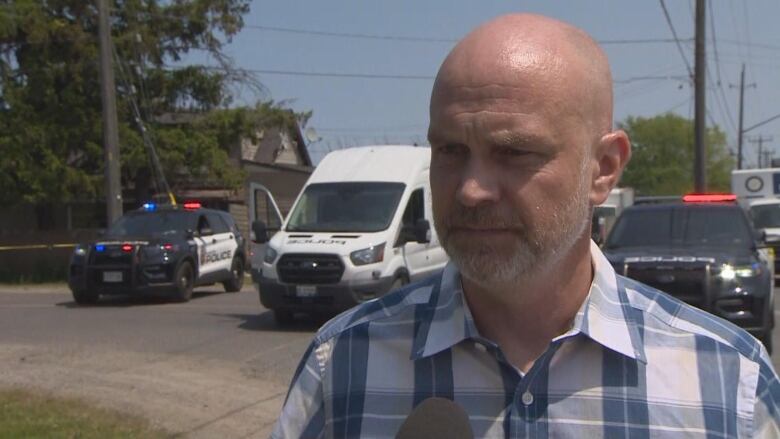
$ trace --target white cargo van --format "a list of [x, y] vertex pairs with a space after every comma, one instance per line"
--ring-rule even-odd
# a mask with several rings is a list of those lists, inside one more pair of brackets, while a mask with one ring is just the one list
[[430, 149], [426, 147], [398, 146], [368, 146], [332, 152], [325, 157], [311, 175], [279, 231], [270, 238], [268, 226], [260, 220], [252, 223], [254, 239], [259, 244], [265, 243], [261, 267], [255, 276], [261, 302], [264, 307], [273, 310], [278, 323], [290, 322], [295, 312], [318, 313], [335, 313], [382, 295], [407, 283], [432, 274], [444, 267], [448, 258], [440, 245], [433, 226], [429, 181]]

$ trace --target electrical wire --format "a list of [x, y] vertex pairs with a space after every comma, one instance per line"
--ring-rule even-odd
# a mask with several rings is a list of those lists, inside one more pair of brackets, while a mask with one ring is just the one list
[[694, 75], [689, 62], [682, 48], [681, 42], [677, 35], [676, 31], [674, 27], [667, 9], [664, 0], [659, 0], [661, 6], [667, 22], [673, 35], [676, 44], [691, 79], [692, 79]]

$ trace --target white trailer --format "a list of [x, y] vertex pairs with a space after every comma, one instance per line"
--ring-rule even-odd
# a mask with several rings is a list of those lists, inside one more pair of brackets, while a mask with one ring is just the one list
[[755, 169], [733, 170], [731, 176], [731, 187], [732, 193], [736, 195], [738, 202], [743, 208], [747, 209], [753, 200], [764, 199], [780, 198], [780, 168], [764, 168], [760, 169]]

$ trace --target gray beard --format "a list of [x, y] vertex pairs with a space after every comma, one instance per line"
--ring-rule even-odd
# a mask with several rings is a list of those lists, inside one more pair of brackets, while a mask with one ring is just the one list
[[[548, 270], [561, 261], [574, 246], [590, 223], [589, 183], [583, 168], [580, 179], [579, 190], [559, 206], [552, 218], [540, 223], [547, 226], [530, 236], [527, 228], [515, 229], [514, 242], [510, 253], [492, 247], [489, 243], [476, 242], [465, 237], [451, 236], [449, 232], [451, 221], [445, 221], [442, 228], [439, 221], [435, 222], [436, 227], [442, 246], [459, 270], [462, 276], [482, 287], [489, 288], [501, 285], [516, 284]], [[462, 207], [453, 213], [452, 218], [458, 218], [456, 224], [491, 225], [497, 226], [510, 225], [515, 228], [522, 224], [517, 217], [509, 221], [495, 214], [490, 207], [466, 208]]]

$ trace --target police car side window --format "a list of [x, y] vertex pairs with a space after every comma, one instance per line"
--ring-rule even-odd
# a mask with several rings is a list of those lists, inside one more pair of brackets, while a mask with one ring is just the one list
[[208, 213], [207, 216], [213, 232], [214, 234], [229, 233], [230, 231], [228, 226], [220, 215], [213, 213]]
[[198, 220], [198, 232], [201, 236], [205, 236], [212, 235], [213, 231], [209, 222], [205, 216], [201, 215]]

